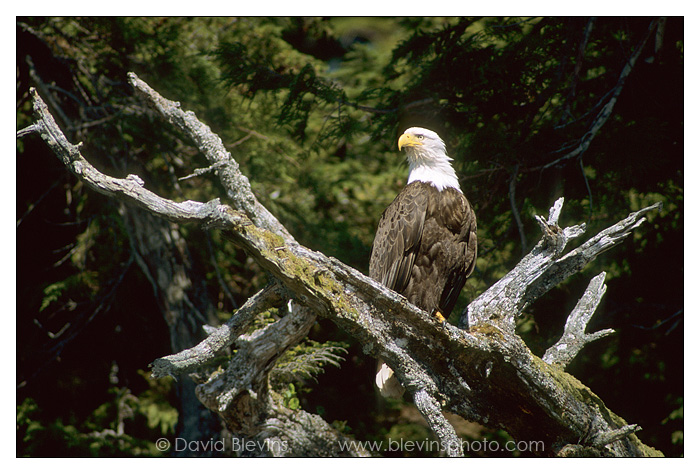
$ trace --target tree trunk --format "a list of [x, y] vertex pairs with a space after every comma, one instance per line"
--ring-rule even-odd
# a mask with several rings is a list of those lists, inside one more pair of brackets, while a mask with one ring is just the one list
[[[202, 279], [195, 276], [187, 246], [176, 225], [132, 206], [121, 205], [119, 211], [124, 221], [138, 265], [151, 284], [155, 298], [168, 326], [170, 334], [171, 346], [174, 351], [180, 351], [193, 346], [203, 338], [204, 332], [201, 326], [215, 322], [215, 309], [206, 294]], [[194, 393], [196, 385], [191, 378], [183, 378], [177, 386], [179, 405], [177, 437], [191, 441], [211, 439], [220, 435], [221, 427], [217, 419], [199, 403]], [[197, 455], [186, 447], [176, 453], [181, 456]]]

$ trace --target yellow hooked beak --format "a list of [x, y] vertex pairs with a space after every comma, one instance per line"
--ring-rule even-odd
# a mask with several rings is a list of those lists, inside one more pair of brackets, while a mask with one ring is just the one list
[[400, 151], [404, 147], [420, 146], [422, 143], [418, 138], [411, 134], [404, 133], [399, 139], [398, 143], [398, 147]]

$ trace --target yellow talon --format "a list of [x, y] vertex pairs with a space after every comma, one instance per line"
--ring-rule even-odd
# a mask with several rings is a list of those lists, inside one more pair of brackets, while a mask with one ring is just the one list
[[446, 321], [445, 317], [442, 315], [440, 311], [436, 311], [435, 316], [438, 320], [440, 323], [444, 324]]

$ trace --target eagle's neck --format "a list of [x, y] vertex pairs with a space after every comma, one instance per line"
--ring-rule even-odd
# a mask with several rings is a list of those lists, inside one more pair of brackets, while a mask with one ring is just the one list
[[409, 153], [408, 157], [409, 169], [408, 184], [417, 181], [429, 183], [436, 187], [440, 191], [451, 187], [461, 192], [458, 179], [455, 172], [450, 163], [452, 159], [443, 153], [427, 154]]

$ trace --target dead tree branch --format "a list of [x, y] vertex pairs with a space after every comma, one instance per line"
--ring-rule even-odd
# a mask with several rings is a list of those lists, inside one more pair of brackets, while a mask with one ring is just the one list
[[191, 138], [196, 146], [209, 162], [210, 168], [215, 169], [219, 178], [235, 208], [245, 213], [256, 226], [269, 230], [283, 237], [286, 242], [294, 243], [295, 239], [277, 219], [260, 203], [252, 192], [248, 178], [241, 173], [238, 164], [224, 146], [222, 141], [208, 126], [197, 119], [194, 112], [182, 110], [179, 103], [164, 98], [143, 81], [135, 73], [130, 72], [127, 79], [139, 96], [143, 97], [150, 106], [164, 119]]
[[604, 329], [592, 334], [585, 333], [586, 328], [606, 290], [605, 281], [605, 271], [591, 280], [583, 296], [567, 319], [563, 334], [559, 341], [547, 350], [543, 357], [544, 362], [566, 367], [587, 343], [591, 342], [614, 333], [613, 329]]
[[562, 256], [568, 243], [585, 232], [585, 224], [578, 225], [561, 229], [557, 223], [563, 206], [564, 198], [559, 198], [551, 209], [547, 220], [538, 215], [536, 219], [543, 233], [543, 237], [529, 254], [524, 257], [510, 272], [471, 303], [460, 317], [460, 326], [472, 327], [485, 322], [497, 325], [506, 332], [514, 332], [516, 320], [527, 306], [570, 276], [580, 271], [597, 256], [621, 242], [635, 229], [645, 222], [644, 214], [661, 208], [661, 202], [632, 213], [626, 218], [602, 231], [578, 247]]
[[196, 346], [178, 353], [158, 359], [152, 363], [152, 376], [158, 378], [169, 375], [175, 377], [181, 374], [188, 374], [194, 372], [214, 359], [219, 353], [233, 345], [240, 336], [246, 331], [257, 315], [270, 308], [277, 306], [283, 302], [283, 290], [278, 284], [273, 283], [253, 296], [227, 321]]
[[[200, 400], [224, 419], [234, 434], [261, 442], [254, 455], [364, 455], [363, 449], [343, 450], [338, 442], [343, 438], [321, 419], [300, 410], [289, 412], [268, 388], [267, 375], [279, 355], [302, 339], [316, 314], [327, 317], [361, 343], [365, 353], [388, 362], [439, 439], [443, 450], [450, 455], [462, 455], [461, 442], [441, 411], [448, 410], [467, 419], [507, 430], [515, 439], [542, 441], [541, 455], [566, 454], [565, 447], [577, 445], [598, 455], [633, 456], [661, 455], [640, 442], [626, 422], [609, 410], [597, 396], [572, 376], [534, 356], [513, 330], [515, 319], [525, 306], [641, 225], [644, 215], [656, 206], [638, 211], [562, 257], [567, 242], [583, 233], [584, 225], [561, 229], [556, 225], [564, 200], [558, 201], [547, 220], [539, 219], [545, 235], [532, 252], [515, 269], [469, 306], [461, 321], [469, 323], [469, 330], [441, 324], [397, 294], [345, 264], [302, 246], [257, 216], [258, 205], [241, 195], [243, 212], [221, 204], [217, 198], [207, 203], [188, 201], [178, 204], [146, 190], [138, 177], [114, 178], [96, 171], [61, 133], [38, 95], [33, 91], [35, 110], [42, 137], [71, 171], [94, 190], [140, 207], [171, 221], [192, 223], [220, 230], [269, 272], [293, 299], [282, 319], [248, 336], [233, 337], [232, 329], [222, 329], [191, 351], [154, 361], [154, 376], [174, 375], [194, 371], [209, 361], [214, 352], [234, 342], [239, 349], [223, 370], [214, 373], [196, 389]], [[246, 311], [254, 312], [255, 305], [267, 306], [266, 296], [255, 296]], [[210, 129], [199, 127], [202, 143], [214, 143]], [[183, 113], [188, 119], [197, 120], [191, 113]]]

